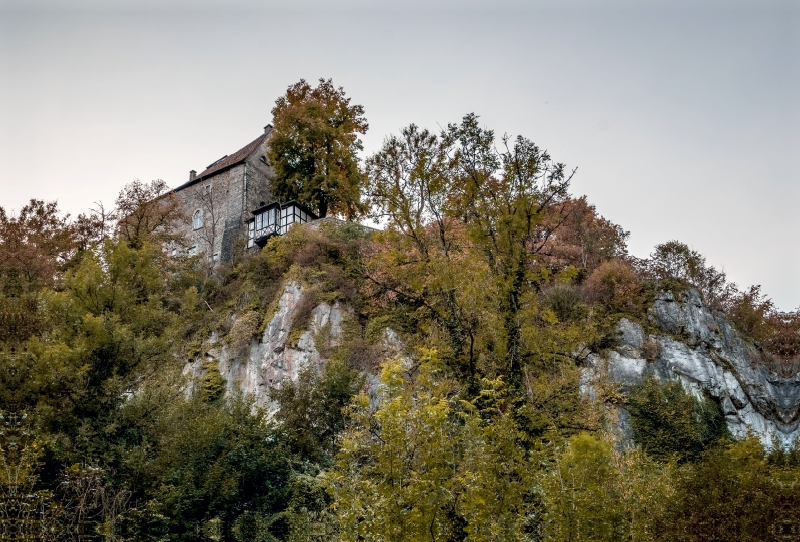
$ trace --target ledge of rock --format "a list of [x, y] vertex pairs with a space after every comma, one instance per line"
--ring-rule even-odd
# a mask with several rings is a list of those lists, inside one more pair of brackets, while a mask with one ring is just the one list
[[[659, 295], [649, 313], [650, 320], [662, 332], [648, 336], [639, 324], [624, 318], [618, 324], [618, 344], [603, 363], [597, 356], [592, 356], [590, 369], [583, 382], [588, 382], [601, 366], [606, 367], [610, 379], [619, 383], [625, 389], [651, 374], [662, 380], [679, 379], [686, 389], [698, 396], [704, 391], [719, 399], [730, 431], [735, 437], [742, 437], [753, 431], [767, 447], [776, 443], [788, 449], [800, 433], [800, 375], [784, 378], [770, 371], [765, 366], [752, 364], [752, 349], [743, 342], [725, 318], [714, 313], [703, 304], [698, 293], [691, 289], [678, 300], [668, 291]], [[641, 351], [647, 340], [657, 343], [660, 352], [655, 359], [648, 361]]]

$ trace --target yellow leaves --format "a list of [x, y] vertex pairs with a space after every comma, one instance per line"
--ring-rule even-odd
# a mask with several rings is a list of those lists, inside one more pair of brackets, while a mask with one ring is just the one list
[[402, 375], [403, 371], [402, 362], [395, 359], [387, 361], [383, 366], [380, 379], [382, 383], [388, 387], [390, 396], [394, 396], [393, 392], [402, 387], [404, 380]]
[[554, 325], [558, 323], [558, 319], [554, 311], [546, 307], [539, 315], [542, 321], [546, 324]]
[[615, 542], [619, 540], [652, 540], [652, 534], [668, 499], [673, 496], [670, 467], [661, 467], [637, 450], [615, 448], [612, 443], [587, 433], [581, 433], [570, 438], [549, 474], [542, 478], [545, 500], [544, 535], [547, 540], [570, 542], [588, 540]]
[[501, 406], [508, 403], [506, 386], [502, 378], [484, 380], [481, 407], [459, 398], [458, 388], [435, 369], [439, 359], [435, 351], [423, 350], [418, 371], [411, 377], [400, 360], [390, 360], [383, 367], [377, 407], [373, 415], [366, 393], [355, 399], [350, 408], [350, 425], [343, 435], [336, 467], [326, 475], [328, 490], [333, 496], [343, 529], [342, 540], [357, 540], [359, 536], [374, 540], [430, 540], [431, 532], [436, 538], [463, 535], [462, 517], [473, 540], [514, 540], [520, 537], [525, 495], [532, 489], [533, 477], [511, 409]]

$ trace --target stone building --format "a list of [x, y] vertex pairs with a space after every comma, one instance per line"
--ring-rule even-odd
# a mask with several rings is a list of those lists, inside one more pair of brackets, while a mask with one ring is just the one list
[[267, 124], [262, 135], [232, 154], [224, 156], [211, 164], [199, 174], [192, 170], [187, 182], [174, 189], [174, 193], [178, 198], [190, 220], [186, 225], [186, 233], [190, 243], [189, 254], [203, 254], [214, 261], [229, 261], [237, 241], [247, 244], [247, 223], [253, 219], [253, 211], [263, 207], [272, 201], [271, 182], [275, 172], [266, 159], [267, 143], [273, 127]]

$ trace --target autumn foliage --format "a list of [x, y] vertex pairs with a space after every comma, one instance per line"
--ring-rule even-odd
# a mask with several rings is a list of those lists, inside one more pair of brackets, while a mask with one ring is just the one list
[[[665, 289], [680, 298], [689, 288], [732, 323], [754, 361], [787, 378], [800, 370], [800, 314], [779, 312], [757, 286], [741, 290], [698, 252], [675, 240], [657, 246], [647, 259], [627, 254], [627, 232], [569, 191], [574, 172], [526, 137], [497, 137], [472, 114], [435, 132], [409, 124], [360, 165], [357, 135], [367, 130], [362, 110], [324, 79], [315, 89], [302, 80], [278, 100], [274, 149], [282, 197], [307, 197], [320, 211], [355, 216], [369, 209], [380, 231], [328, 220], [295, 228], [207, 274], [196, 256], [173, 255], [164, 248], [181, 244], [181, 206], [161, 180], [125, 186], [111, 212], [101, 208], [72, 220], [54, 204], [33, 200], [16, 214], [0, 211], [0, 524], [34, 518], [48, 529], [42, 539], [65, 540], [91, 531], [113, 541], [449, 541], [664, 541], [761, 540], [796, 534], [800, 461], [798, 450], [766, 449], [754, 438], [734, 439], [727, 429], [724, 405], [712, 397], [652, 377], [626, 388], [600, 374], [588, 379], [614, 345], [621, 316], [648, 326], [648, 308]], [[284, 380], [268, 380], [259, 366], [267, 333], [286, 337], [281, 347], [304, 359], [310, 341], [326, 365], [309, 364]], [[340, 308], [337, 335], [330, 321], [308, 333], [321, 303]], [[263, 405], [234, 391], [244, 370], [260, 391]], [[661, 345], [650, 337], [636, 353], [645, 367], [660, 356]], [[275, 325], [283, 291], [297, 292], [290, 319]], [[329, 154], [325, 142], [341, 146]]]

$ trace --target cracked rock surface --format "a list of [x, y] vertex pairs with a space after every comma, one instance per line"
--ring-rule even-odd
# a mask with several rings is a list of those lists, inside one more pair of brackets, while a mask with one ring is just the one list
[[[730, 431], [735, 437], [744, 437], [751, 431], [767, 446], [777, 444], [788, 449], [797, 437], [800, 426], [800, 374], [785, 379], [763, 366], [752, 364], [753, 347], [743, 342], [725, 318], [714, 313], [703, 304], [698, 293], [691, 289], [678, 300], [671, 292], [661, 292], [649, 313], [650, 320], [662, 333], [647, 335], [640, 325], [624, 318], [618, 323], [618, 345], [608, 356], [606, 365], [609, 377], [625, 389], [651, 374], [662, 380], [679, 379], [687, 389], [699, 397], [704, 390], [719, 399]], [[660, 353], [652, 360], [647, 360], [641, 351], [647, 340], [658, 343]], [[594, 355], [592, 372], [598, 369], [600, 360]]]
[[[219, 370], [226, 381], [227, 393], [241, 393], [247, 397], [252, 397], [257, 405], [262, 407], [269, 404], [269, 389], [288, 379], [296, 382], [300, 371], [309, 366], [322, 367], [326, 361], [321, 355], [314, 341], [315, 336], [326, 333], [332, 344], [341, 338], [344, 318], [342, 307], [322, 302], [313, 309], [310, 324], [294, 345], [290, 344], [289, 337], [299, 301], [303, 294], [302, 288], [297, 282], [289, 282], [285, 287], [278, 301], [277, 310], [268, 323], [260, 340], [252, 339], [247, 354], [240, 357], [234, 355], [226, 345], [222, 345], [212, 337], [212, 346], [205, 355], [218, 363]], [[183, 372], [197, 379], [199, 375], [199, 360], [188, 364]]]

